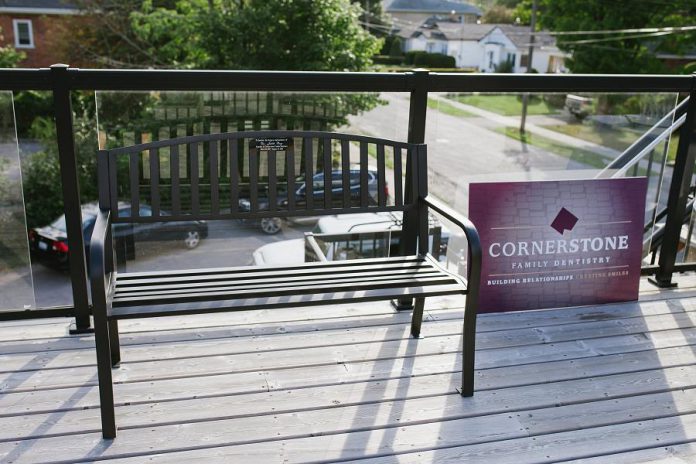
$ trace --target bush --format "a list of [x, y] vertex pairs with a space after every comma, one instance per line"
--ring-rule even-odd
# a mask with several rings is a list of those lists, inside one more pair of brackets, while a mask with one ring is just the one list
[[403, 57], [403, 44], [401, 38], [396, 36], [392, 39], [389, 50], [389, 55], [393, 57], [399, 57], [399, 58]]
[[507, 60], [501, 62], [495, 66], [495, 72], [498, 73], [512, 73], [514, 69], [514, 67], [512, 61]]
[[456, 61], [454, 57], [439, 53], [430, 53], [423, 51], [410, 51], [405, 54], [405, 59], [404, 63], [407, 65], [411, 65], [438, 68], [456, 68]]
[[373, 57], [373, 63], [377, 64], [386, 65], [400, 65], [404, 59], [402, 57], [398, 57], [386, 55], [378, 55]]
[[[27, 222], [30, 227], [42, 226], [57, 218], [63, 211], [63, 198], [59, 159], [56, 142], [56, 134], [55, 125], [52, 118], [38, 117], [32, 125], [31, 134], [43, 144], [45, 150], [32, 154], [24, 163], [24, 188]], [[97, 198], [96, 167], [97, 138], [95, 132], [95, 117], [83, 108], [78, 107], [73, 122], [79, 185], [83, 202], [91, 201]]]

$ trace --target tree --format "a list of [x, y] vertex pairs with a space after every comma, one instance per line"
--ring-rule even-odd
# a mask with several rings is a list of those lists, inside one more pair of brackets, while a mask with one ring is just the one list
[[501, 5], [494, 5], [483, 14], [482, 21], [483, 23], [492, 24], [511, 24], [515, 23], [516, 18], [514, 14], [514, 10]]
[[340, 70], [366, 70], [371, 63], [371, 57], [379, 51], [380, 42], [360, 26], [360, 17], [363, 12], [359, 4], [346, 0], [128, 0], [117, 2], [106, 0], [82, 0], [89, 20], [71, 24], [64, 35], [66, 61], [83, 63], [87, 60], [112, 67], [135, 67], [227, 69]]
[[[595, 31], [690, 25], [696, 21], [696, 3], [692, 0], [672, 0], [668, 3], [651, 0], [539, 0], [539, 23], [542, 28], [554, 31]], [[696, 35], [692, 32], [686, 33], [662, 35], [655, 34], [617, 33], [560, 36], [556, 39], [559, 47], [573, 55], [565, 61], [571, 71], [577, 73], [649, 73], [666, 72], [665, 68], [655, 55], [659, 52], [681, 53], [694, 46]], [[523, 0], [515, 10], [523, 23], [528, 23], [532, 0]]]

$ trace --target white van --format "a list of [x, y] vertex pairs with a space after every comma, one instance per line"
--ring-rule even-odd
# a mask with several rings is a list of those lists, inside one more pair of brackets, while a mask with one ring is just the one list
[[[327, 216], [320, 218], [310, 236], [316, 239], [324, 256], [330, 260], [341, 260], [365, 257], [388, 256], [398, 250], [402, 219], [402, 212], [381, 212]], [[255, 265], [284, 265], [301, 263], [311, 260], [306, 255], [306, 246], [307, 238], [281, 241], [259, 247], [252, 255]], [[431, 235], [430, 244], [431, 252], [436, 256], [445, 256], [450, 233], [431, 215]], [[356, 234], [352, 237], [345, 237], [346, 234]]]

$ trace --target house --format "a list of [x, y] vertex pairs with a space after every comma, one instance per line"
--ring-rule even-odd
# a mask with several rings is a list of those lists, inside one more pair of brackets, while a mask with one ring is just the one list
[[19, 64], [22, 67], [46, 67], [58, 61], [55, 51], [56, 44], [52, 39], [62, 20], [69, 16], [78, 14], [79, 10], [75, 4], [67, 0], [0, 0], [0, 26], [3, 38], [0, 42], [0, 46], [11, 45], [26, 54], [26, 59]]
[[435, 15], [448, 15], [455, 20], [461, 23], [474, 23], [481, 18], [482, 14], [481, 10], [475, 6], [463, 2], [446, 0], [393, 0], [385, 6], [384, 11], [391, 16], [393, 22], [396, 27], [409, 26], [416, 26], [421, 24], [428, 18]]
[[[396, 33], [403, 38], [405, 51], [413, 51], [417, 50], [454, 56], [457, 68], [467, 68], [482, 72], [497, 72], [507, 67], [508, 71], [518, 73], [527, 71], [528, 63], [528, 52], [530, 41], [530, 33], [528, 27], [498, 24], [479, 24], [461, 23], [448, 17], [432, 16], [416, 27], [402, 27]], [[536, 34], [532, 68], [541, 73], [556, 73], [565, 71], [564, 62], [567, 54], [559, 50], [552, 35]]]

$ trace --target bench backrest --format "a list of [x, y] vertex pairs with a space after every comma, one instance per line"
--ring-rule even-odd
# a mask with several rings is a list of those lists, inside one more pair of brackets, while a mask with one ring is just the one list
[[405, 211], [413, 207], [418, 197], [418, 174], [425, 171], [426, 146], [348, 134], [302, 131], [255, 131], [189, 136], [100, 151], [98, 157], [100, 208], [112, 210], [113, 222], [147, 222], [204, 219], [256, 218], [280, 216], [306, 216], [364, 212]]

